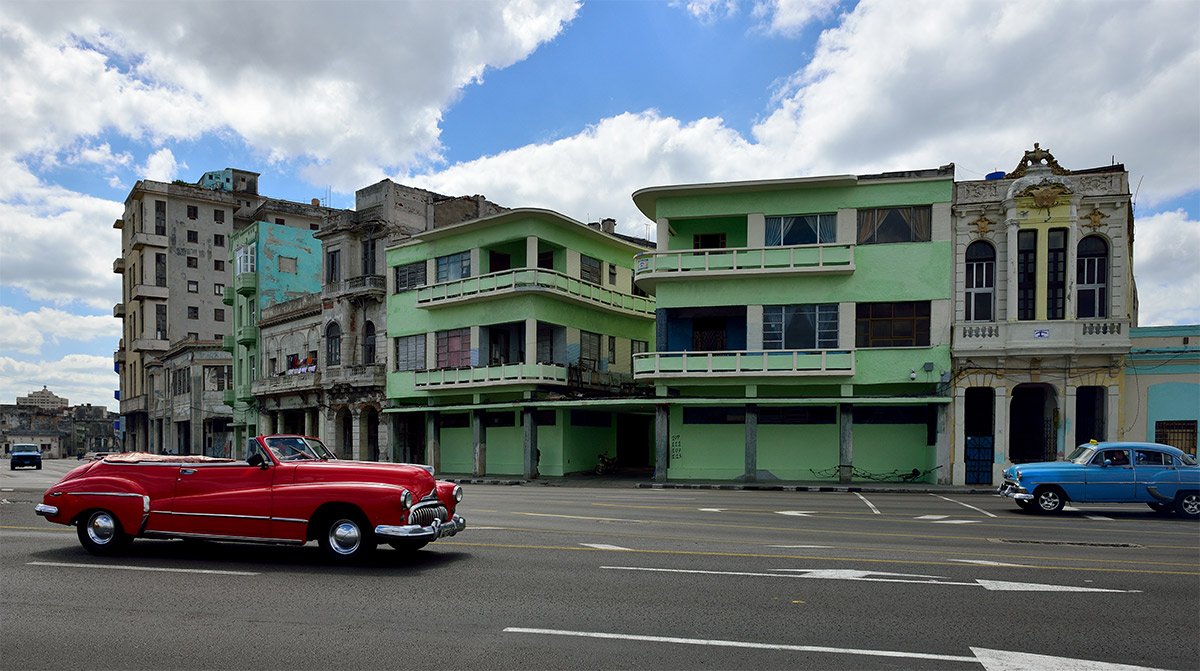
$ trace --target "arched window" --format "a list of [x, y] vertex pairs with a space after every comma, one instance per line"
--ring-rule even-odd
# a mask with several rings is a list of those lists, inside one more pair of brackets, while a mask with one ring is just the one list
[[1108, 297], [1107, 293], [1108, 265], [1108, 245], [1101, 236], [1092, 235], [1084, 238], [1079, 242], [1077, 253], [1077, 275], [1076, 282], [1078, 295], [1077, 304], [1077, 318], [1104, 318], [1108, 316]]
[[371, 365], [376, 363], [376, 330], [373, 322], [367, 321], [364, 325], [362, 347], [362, 363], [365, 365]]
[[995, 250], [989, 242], [977, 241], [968, 246], [965, 256], [965, 321], [982, 321], [989, 322], [995, 320], [994, 309], [995, 262], [996, 256]]
[[336, 322], [332, 322], [327, 326], [326, 333], [326, 344], [327, 350], [326, 361], [327, 365], [340, 365], [341, 337], [341, 330], [339, 326]]

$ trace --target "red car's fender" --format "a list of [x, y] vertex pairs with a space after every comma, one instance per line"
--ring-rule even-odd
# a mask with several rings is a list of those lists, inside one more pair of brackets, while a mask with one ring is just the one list
[[113, 513], [125, 533], [135, 536], [140, 533], [150, 509], [150, 498], [142, 488], [127, 478], [103, 477], [80, 477], [60, 482], [45, 493], [43, 503], [58, 508], [58, 514], [46, 519], [63, 524], [74, 524], [83, 512], [102, 508]]
[[405, 523], [402, 497], [405, 487], [391, 484], [364, 482], [346, 482], [342, 483], [306, 483], [277, 486], [273, 489], [272, 516], [278, 522], [296, 521], [295, 527], [284, 527], [280, 530], [288, 537], [295, 540], [304, 540], [311, 535], [309, 528], [314, 519], [320, 517], [324, 510], [335, 508], [355, 508], [363, 514], [371, 529], [380, 524], [397, 525]]

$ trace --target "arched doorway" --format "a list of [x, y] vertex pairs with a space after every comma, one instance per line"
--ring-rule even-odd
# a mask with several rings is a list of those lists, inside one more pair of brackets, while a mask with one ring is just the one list
[[1021, 384], [1014, 388], [1010, 408], [1010, 424], [1008, 454], [1010, 462], [1017, 463], [1056, 460], [1058, 455], [1057, 433], [1059, 417], [1058, 403], [1054, 388], [1047, 384]]
[[338, 443], [336, 451], [336, 455], [341, 459], [353, 459], [353, 423], [351, 414], [348, 409], [343, 408], [337, 412], [335, 421]]
[[379, 461], [380, 452], [379, 437], [379, 414], [375, 408], [369, 406], [361, 410], [360, 417], [360, 434], [363, 438], [365, 450], [361, 451], [365, 459], [372, 461]]

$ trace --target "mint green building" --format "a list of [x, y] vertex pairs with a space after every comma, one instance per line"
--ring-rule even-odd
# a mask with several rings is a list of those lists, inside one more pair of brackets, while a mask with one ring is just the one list
[[462, 223], [425, 230], [386, 250], [389, 279], [387, 330], [391, 352], [386, 386], [393, 438], [404, 460], [431, 463], [439, 472], [502, 475], [560, 475], [594, 469], [601, 452], [620, 459], [625, 465], [650, 469], [653, 456], [652, 432], [653, 406], [633, 385], [633, 356], [651, 350], [654, 333], [654, 302], [634, 288], [632, 266], [634, 255], [647, 250], [651, 243], [615, 234], [613, 220], [586, 225], [549, 210], [516, 209]]
[[636, 256], [635, 282], [656, 299], [656, 350], [634, 356], [634, 379], [654, 386], [656, 479], [834, 480], [893, 479], [901, 474], [929, 481], [948, 478], [950, 449], [947, 413], [952, 305], [951, 205], [954, 194], [953, 164], [942, 168], [906, 172], [653, 187], [637, 191], [632, 198], [642, 213], [657, 223], [657, 249]]
[[233, 408], [233, 444], [236, 456], [240, 456], [247, 438], [272, 431], [274, 426], [261, 431], [259, 409], [254, 390], [256, 380], [283, 372], [271, 368], [282, 363], [263, 361], [260, 352], [259, 322], [266, 308], [302, 297], [320, 293], [321, 287], [321, 244], [306, 221], [304, 226], [259, 221], [241, 229], [230, 238], [230, 261], [233, 271], [233, 286], [224, 288], [224, 303], [232, 307], [232, 334], [224, 336], [224, 348], [233, 354], [233, 386], [225, 391], [225, 403]]

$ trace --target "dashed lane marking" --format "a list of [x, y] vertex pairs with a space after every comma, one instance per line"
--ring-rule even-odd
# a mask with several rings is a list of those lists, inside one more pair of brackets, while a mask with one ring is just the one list
[[149, 572], [190, 573], [201, 574], [247, 576], [257, 576], [261, 573], [238, 571], [203, 569], [193, 569], [158, 567], [104, 564], [45, 562], [27, 562], [27, 566], [35, 566], [65, 568], [77, 568], [115, 570], [144, 571]]
[[931, 496], [963, 506], [981, 513], [989, 517], [995, 518], [998, 516], [994, 514], [972, 505], [946, 497], [939, 495], [931, 494]]
[[607, 544], [603, 544], [581, 543], [582, 546], [600, 550], [625, 551], [631, 551], [630, 548]]
[[860, 493], [856, 492], [855, 491], [855, 495], [863, 501], [870, 509], [874, 514], [881, 514], [875, 505], [874, 505]]

